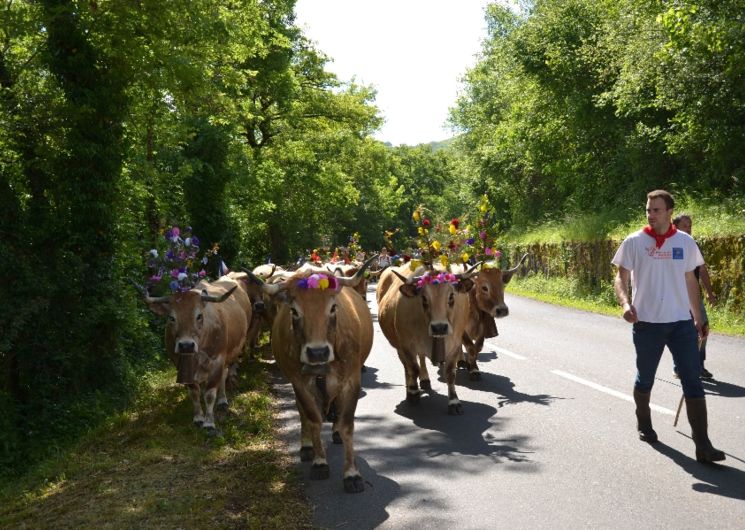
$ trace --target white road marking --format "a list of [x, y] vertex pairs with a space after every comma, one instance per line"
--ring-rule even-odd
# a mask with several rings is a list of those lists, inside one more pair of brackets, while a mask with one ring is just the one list
[[[553, 370], [552, 373], [581, 384], [629, 402], [634, 402], [633, 397], [623, 393], [603, 386], [593, 382], [559, 370]], [[654, 404], [650, 404], [651, 409], [661, 413], [674, 416], [675, 412], [671, 410]]]
[[515, 359], [524, 361], [528, 359], [523, 356], [505, 349], [495, 346], [489, 342], [489, 346], [496, 352]]

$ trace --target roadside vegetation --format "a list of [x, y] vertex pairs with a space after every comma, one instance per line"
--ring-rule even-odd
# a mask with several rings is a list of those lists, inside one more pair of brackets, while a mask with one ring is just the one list
[[[594, 241], [608, 239], [620, 241], [629, 234], [641, 228], [646, 222], [641, 203], [633, 208], [636, 213], [629, 222], [618, 222], [624, 217], [617, 211], [598, 212], [579, 216], [567, 216], [561, 223], [552, 221], [521, 231], [514, 230], [507, 234], [506, 241], [523, 244], [540, 242], [558, 243], [564, 241]], [[551, 277], [531, 273], [525, 276], [515, 276], [508, 287], [509, 292], [551, 303], [616, 316], [621, 314], [615, 298], [612, 282], [604, 282], [595, 290], [588, 289], [575, 278]], [[710, 238], [745, 234], [745, 204], [742, 200], [726, 199], [717, 202], [696, 200], [689, 196], [683, 195], [677, 198], [675, 213], [688, 213], [693, 219], [693, 235], [697, 238]], [[707, 303], [707, 311], [712, 332], [745, 336], [745, 318], [740, 311], [732, 310], [722, 304], [712, 307]]]
[[310, 511], [299, 481], [293, 470], [293, 458], [277, 440], [273, 418], [272, 395], [269, 388], [270, 364], [255, 361], [242, 364], [241, 374], [233, 391], [229, 411], [218, 418], [219, 435], [211, 437], [191, 423], [192, 407], [184, 387], [175, 383], [175, 369], [150, 372], [136, 401], [126, 410], [112, 417], [67, 449], [41, 463], [18, 481], [5, 481], [0, 493], [0, 527], [44, 529], [75, 528], [228, 528], [281, 529], [310, 527]]

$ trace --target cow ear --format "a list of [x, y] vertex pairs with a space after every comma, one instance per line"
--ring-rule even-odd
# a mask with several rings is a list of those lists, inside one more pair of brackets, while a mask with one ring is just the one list
[[509, 283], [513, 275], [514, 271], [510, 270], [502, 272], [502, 280], [505, 285]]
[[474, 281], [469, 278], [466, 278], [459, 281], [456, 286], [456, 291], [460, 293], [467, 293], [472, 289], [474, 285]]
[[405, 283], [399, 287], [399, 291], [405, 296], [410, 298], [416, 296], [421, 290], [414, 284], [409, 284]]
[[150, 310], [156, 314], [163, 316], [167, 314], [170, 310], [170, 306], [169, 301], [165, 300], [157, 300], [152, 302], [148, 301], [147, 304]]

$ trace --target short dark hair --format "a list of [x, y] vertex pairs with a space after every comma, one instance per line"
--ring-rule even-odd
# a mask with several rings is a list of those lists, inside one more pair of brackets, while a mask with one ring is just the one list
[[681, 213], [673, 218], [672, 222], [677, 228], [683, 219], [688, 219], [690, 223], [692, 220], [691, 216], [686, 213]]
[[647, 194], [647, 199], [653, 199], [662, 198], [665, 202], [668, 210], [673, 209], [674, 207], [674, 201], [673, 197], [670, 193], [665, 190], [660, 189], [652, 191]]

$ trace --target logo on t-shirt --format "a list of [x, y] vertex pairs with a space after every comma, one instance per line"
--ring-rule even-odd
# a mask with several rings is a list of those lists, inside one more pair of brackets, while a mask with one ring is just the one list
[[672, 259], [677, 260], [682, 260], [684, 259], [684, 255], [683, 248], [679, 247], [673, 247], [672, 252]]

